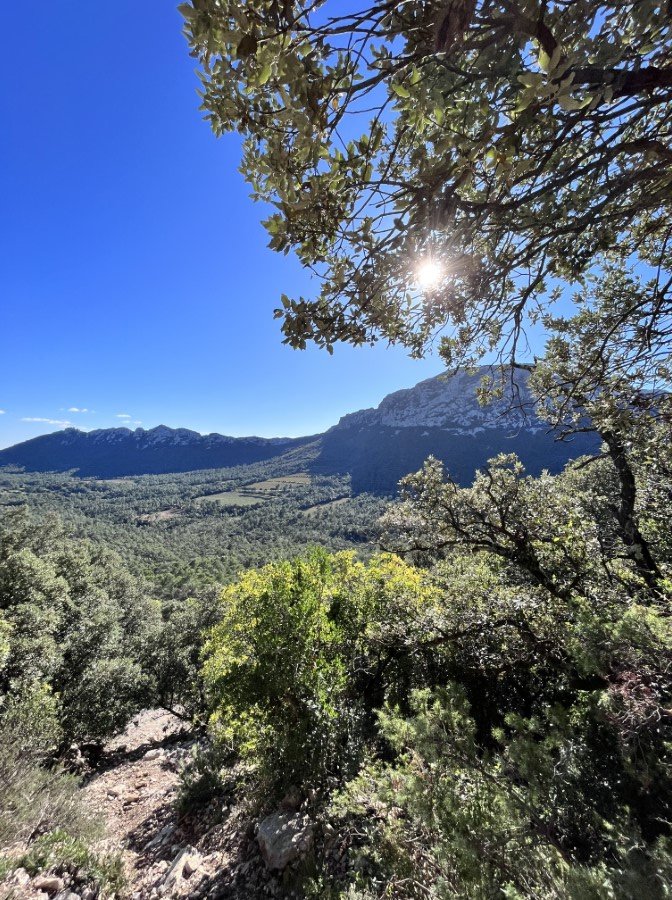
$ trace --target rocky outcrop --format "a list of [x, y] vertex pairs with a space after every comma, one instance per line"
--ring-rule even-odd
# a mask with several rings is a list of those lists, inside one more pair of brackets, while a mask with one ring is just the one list
[[314, 826], [306, 816], [284, 812], [279, 812], [270, 815], [261, 821], [258, 827], [257, 839], [262, 856], [267, 867], [271, 870], [283, 870], [291, 863], [305, 855], [311, 848], [313, 840]]
[[184, 891], [183, 880], [188, 879], [202, 866], [203, 860], [199, 852], [193, 846], [188, 846], [180, 850], [168, 871], [159, 889], [161, 895], [171, 897]]

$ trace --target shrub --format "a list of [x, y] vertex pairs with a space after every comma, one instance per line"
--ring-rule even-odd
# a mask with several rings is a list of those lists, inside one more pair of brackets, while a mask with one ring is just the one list
[[[368, 874], [359, 883], [373, 891], [371, 896], [406, 898], [487, 898], [501, 896], [514, 900], [535, 896], [553, 900], [603, 900], [646, 897], [655, 900], [666, 899], [672, 872], [672, 844], [663, 838], [647, 846], [623, 806], [606, 819], [601, 801], [604, 758], [587, 753], [588, 714], [562, 717], [552, 710], [548, 721], [534, 729], [530, 722], [510, 721], [510, 735], [494, 753], [484, 753], [477, 745], [475, 724], [463, 691], [455, 684], [436, 692], [420, 691], [413, 696], [413, 715], [406, 717], [389, 708], [380, 714], [381, 730], [397, 754], [392, 764], [374, 763], [363, 769], [334, 803], [332, 811], [346, 819], [355, 817], [367, 836], [358, 869]], [[599, 837], [599, 850], [581, 862], [582, 849], [569, 852], [570, 842], [562, 831], [564, 822], [581, 829], [580, 839], [589, 843]]]
[[177, 802], [178, 808], [181, 812], [186, 813], [203, 807], [216, 797], [220, 797], [226, 792], [227, 782], [225, 775], [227, 764], [231, 762], [230, 755], [220, 746], [210, 744], [204, 747], [199, 746], [191, 759], [181, 773], [181, 782]]
[[279, 788], [295, 783], [324, 783], [330, 777], [342, 777], [355, 771], [367, 738], [371, 736], [375, 723], [373, 711], [391, 692], [397, 699], [413, 681], [414, 661], [401, 642], [384, 634], [380, 624], [414, 616], [430, 603], [431, 594], [421, 573], [392, 556], [381, 556], [364, 565], [348, 553], [333, 555], [318, 550], [291, 562], [275, 563], [248, 573], [223, 593], [223, 620], [213, 630], [206, 650], [205, 677], [212, 709], [211, 727], [219, 742], [233, 747], [246, 759], [260, 766], [265, 780]]
[[117, 855], [101, 855], [93, 852], [86, 842], [63, 829], [57, 829], [37, 839], [26, 854], [21, 858], [20, 863], [29, 873], [34, 875], [41, 871], [50, 870], [62, 874], [66, 872], [77, 878], [78, 884], [94, 884], [103, 896], [114, 897], [122, 895], [125, 884], [122, 858]]
[[77, 780], [56, 767], [47, 765], [47, 758], [59, 733], [55, 700], [45, 686], [24, 686], [21, 692], [12, 698], [0, 721], [0, 846], [22, 841], [57, 828], [67, 829], [73, 835], [91, 835], [95, 830], [92, 821], [79, 801]]
[[[18, 863], [33, 874], [43, 870], [54, 870], [61, 874], [67, 872], [76, 877], [79, 883], [97, 886], [107, 896], [116, 896], [122, 890], [122, 867], [120, 859], [114, 856], [102, 856], [91, 850], [91, 843], [102, 835], [102, 825], [83, 804], [78, 780], [53, 763], [53, 755], [60, 733], [58, 718], [58, 704], [46, 685], [23, 684], [10, 698], [0, 719], [0, 846], [25, 844], [29, 847]], [[17, 860], [0, 860], [0, 880], [17, 864]]]
[[63, 742], [101, 739], [123, 727], [132, 714], [148, 700], [148, 681], [142, 669], [144, 649], [157, 622], [155, 604], [145, 598], [139, 584], [126, 573], [118, 558], [85, 542], [68, 540], [57, 523], [49, 520], [36, 525], [23, 509], [3, 514], [0, 523], [0, 708], [27, 684], [46, 684], [59, 699], [56, 719]]

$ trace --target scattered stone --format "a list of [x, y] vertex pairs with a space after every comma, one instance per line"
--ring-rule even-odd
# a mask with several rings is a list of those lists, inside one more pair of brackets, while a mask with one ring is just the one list
[[41, 876], [37, 876], [32, 883], [36, 890], [40, 891], [44, 891], [49, 894], [56, 893], [63, 890], [64, 886], [64, 882], [62, 878], [52, 875], [45, 875]]
[[161, 758], [164, 754], [164, 751], [160, 748], [149, 749], [144, 755], [144, 758], [149, 761]]
[[257, 839], [264, 862], [269, 870], [282, 870], [291, 862], [303, 856], [312, 846], [314, 827], [308, 818], [297, 814], [281, 813], [272, 814], [263, 819], [258, 828]]
[[161, 894], [165, 894], [175, 889], [179, 882], [183, 877], [187, 878], [200, 867], [202, 860], [201, 856], [195, 848], [189, 846], [184, 848], [180, 851], [166, 875], [159, 889]]
[[53, 900], [81, 900], [80, 895], [67, 889], [60, 892], [54, 896]]
[[140, 793], [136, 792], [130, 792], [124, 796], [123, 801], [125, 805], [129, 805], [139, 801], [141, 797]]
[[162, 828], [156, 836], [146, 844], [143, 850], [147, 850], [155, 848], [168, 841], [176, 829], [174, 825], [168, 824]]
[[92, 888], [85, 888], [81, 895], [81, 900], [95, 900], [96, 894]]
[[7, 881], [12, 884], [21, 887], [25, 886], [30, 880], [30, 875], [25, 869], [20, 867], [15, 870]]

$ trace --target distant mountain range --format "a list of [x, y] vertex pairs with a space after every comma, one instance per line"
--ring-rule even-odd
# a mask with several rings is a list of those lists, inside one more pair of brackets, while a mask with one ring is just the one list
[[85, 432], [72, 428], [34, 438], [0, 451], [0, 465], [18, 465], [29, 471], [62, 471], [75, 470], [79, 476], [108, 478], [127, 475], [155, 474], [237, 466], [258, 462], [281, 455], [291, 449], [309, 442], [311, 438], [292, 439], [236, 438], [215, 434], [203, 435], [187, 429], [173, 429], [163, 425], [148, 430], [140, 428], [133, 430], [122, 427]]
[[569, 459], [595, 451], [600, 443], [595, 435], [583, 434], [568, 442], [557, 442], [536, 415], [534, 402], [527, 385], [528, 372], [515, 371], [511, 394], [484, 407], [478, 403], [476, 391], [486, 367], [474, 374], [461, 373], [424, 380], [414, 387], [388, 395], [377, 408], [348, 414], [324, 434], [299, 438], [234, 438], [216, 434], [203, 435], [186, 429], [172, 429], [162, 425], [149, 430], [120, 428], [83, 432], [73, 428], [37, 437], [0, 451], [0, 465], [22, 466], [27, 471], [74, 471], [81, 476], [106, 478], [238, 466], [291, 455], [298, 462], [305, 447], [305, 467], [317, 474], [351, 474], [353, 492], [393, 493], [401, 476], [418, 469], [430, 454], [442, 459], [453, 478], [461, 484], [470, 484], [477, 469], [498, 452], [517, 452], [530, 474], [560, 471]]

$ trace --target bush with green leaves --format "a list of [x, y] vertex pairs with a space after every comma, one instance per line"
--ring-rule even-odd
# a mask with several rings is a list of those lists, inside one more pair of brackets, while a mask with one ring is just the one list
[[381, 732], [397, 753], [393, 766], [376, 762], [363, 770], [334, 805], [334, 810], [352, 821], [354, 815], [367, 836], [358, 870], [367, 874], [357, 879], [369, 897], [514, 898], [542, 897], [546, 900], [601, 900], [644, 897], [659, 900], [668, 897], [672, 866], [672, 842], [664, 836], [646, 840], [621, 796], [608, 797], [609, 788], [617, 788], [619, 779], [609, 771], [615, 760], [608, 741], [599, 746], [589, 702], [583, 710], [550, 709], [544, 720], [509, 716], [490, 749], [484, 749], [465, 694], [458, 684], [437, 691], [421, 690], [413, 696], [413, 713], [409, 718], [390, 708], [380, 713]]
[[57, 699], [46, 685], [31, 687], [7, 699], [0, 724], [0, 847], [25, 846], [23, 857], [12, 853], [0, 858], [0, 880], [20, 865], [34, 875], [41, 871], [53, 871], [76, 878], [76, 887], [92, 887], [103, 897], [119, 896], [122, 885], [122, 870], [120, 857], [97, 853], [93, 846], [102, 835], [102, 823], [84, 803], [78, 779], [54, 762], [53, 753], [61, 731]]
[[30, 874], [34, 875], [42, 871], [52, 871], [73, 876], [77, 879], [77, 887], [94, 886], [101, 897], [112, 898], [122, 896], [126, 885], [121, 855], [102, 855], [94, 852], [86, 841], [74, 836], [63, 829], [57, 829], [39, 837], [20, 860], [21, 864]]
[[[236, 749], [244, 758], [259, 766], [264, 780], [279, 789], [293, 783], [323, 784], [331, 777], [341, 778], [356, 771], [363, 749], [374, 728], [373, 710], [389, 698], [402, 702], [412, 687], [421, 683], [422, 656], [408, 651], [399, 633], [401, 622], [411, 623], [431, 606], [433, 595], [421, 573], [392, 556], [381, 556], [364, 565], [348, 553], [330, 555], [317, 549], [306, 556], [246, 573], [223, 593], [223, 616], [206, 645], [205, 679], [212, 708], [211, 727], [219, 742]], [[394, 623], [390, 633], [386, 623]]]
[[[664, 497], [665, 450], [660, 448], [656, 482], [644, 505], [632, 504], [639, 539], [648, 545], [655, 569], [630, 553], [613, 506], [619, 482], [608, 458], [570, 468], [559, 477], [528, 478], [515, 459], [499, 458], [466, 490], [445, 481], [435, 461], [406, 482], [406, 500], [387, 516], [387, 539], [428, 565], [442, 599], [413, 640], [437, 652], [436, 676], [414, 694], [411, 711], [388, 703], [379, 713], [380, 739], [389, 746], [385, 758], [377, 754], [345, 790], [337, 809], [367, 833], [358, 882], [374, 897], [435, 897], [662, 898], [669, 896], [672, 850], [669, 822], [672, 818], [672, 629], [670, 615], [668, 542], [657, 538]], [[638, 485], [646, 486], [649, 469], [632, 456]]]
[[151, 683], [144, 670], [149, 636], [159, 625], [159, 607], [146, 598], [138, 581], [127, 574], [117, 557], [87, 542], [69, 540], [56, 520], [32, 521], [23, 509], [3, 514], [0, 528], [0, 720], [5, 706], [16, 697], [25, 697], [47, 685], [58, 706], [59, 741], [100, 740], [124, 727], [131, 715], [150, 698]]
[[46, 685], [17, 694], [7, 701], [0, 723], [0, 846], [25, 840], [58, 827], [78, 836], [90, 833], [92, 823], [83, 810], [77, 796], [77, 780], [56, 767], [44, 765], [60, 737], [57, 700]]
[[669, 823], [672, 819], [672, 628], [669, 613], [669, 541], [658, 538], [670, 484], [664, 447], [660, 447], [654, 484], [647, 482], [651, 464], [631, 453], [636, 484], [646, 487], [646, 504], [637, 496], [628, 512], [656, 567], [642, 566], [613, 507], [621, 484], [610, 457], [574, 465], [560, 476], [528, 477], [515, 457], [498, 457], [466, 490], [447, 481], [435, 460], [405, 482], [405, 500], [386, 515], [384, 540], [415, 559], [415, 567], [390, 554], [361, 563], [348, 556], [321, 553], [247, 573], [223, 594], [223, 621], [211, 632], [205, 669], [215, 735], [261, 768], [268, 785], [347, 785], [336, 807], [348, 833], [366, 848], [350, 882], [324, 862], [320, 888], [378, 897], [496, 897], [593, 898], [664, 897], [671, 867]]
[[219, 599], [220, 591], [215, 588], [203, 588], [190, 597], [163, 602], [161, 627], [155, 630], [150, 639], [147, 650], [147, 668], [152, 678], [154, 695], [158, 704], [180, 716], [196, 718], [202, 714], [206, 706], [203, 681], [200, 675], [202, 660], [201, 655], [207, 634], [221, 618], [222, 608]]

